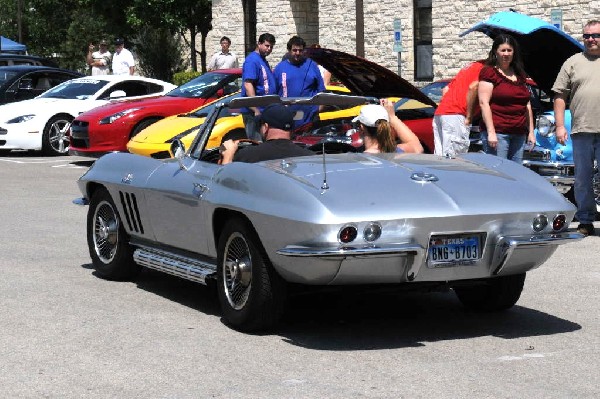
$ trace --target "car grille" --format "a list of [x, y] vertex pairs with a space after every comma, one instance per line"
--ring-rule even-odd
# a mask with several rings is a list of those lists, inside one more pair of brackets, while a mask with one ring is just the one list
[[89, 148], [89, 137], [88, 130], [89, 122], [84, 121], [80, 121], [76, 119], [72, 123], [70, 128], [71, 132], [71, 146], [74, 148]]
[[0, 135], [6, 135], [8, 133], [7, 129], [1, 128], [0, 129]]
[[533, 149], [535, 150], [528, 151], [524, 151], [523, 155], [523, 159], [525, 160], [538, 161], [549, 161], [551, 158], [551, 154], [549, 150], [545, 149]]

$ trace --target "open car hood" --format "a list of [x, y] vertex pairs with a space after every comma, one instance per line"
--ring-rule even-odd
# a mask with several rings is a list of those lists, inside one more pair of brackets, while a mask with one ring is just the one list
[[573, 38], [553, 25], [541, 19], [510, 11], [494, 13], [486, 20], [478, 23], [466, 31], [460, 34], [461, 37], [471, 32], [476, 31], [483, 33], [493, 39], [501, 33], [510, 34], [516, 39], [520, 46], [525, 69], [528, 75], [547, 93], [551, 93], [551, 89], [562, 65], [566, 59], [575, 54], [583, 51], [583, 45]]
[[322, 48], [309, 48], [305, 50], [306, 56], [312, 59], [330, 72], [338, 79], [354, 94], [361, 96], [369, 96], [381, 98], [388, 97], [400, 97], [414, 99], [431, 106], [436, 107], [436, 103], [407, 81], [388, 69], [365, 59], [339, 51]]

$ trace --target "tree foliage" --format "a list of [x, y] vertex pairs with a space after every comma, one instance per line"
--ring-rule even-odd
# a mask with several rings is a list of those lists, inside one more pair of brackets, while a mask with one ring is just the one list
[[[211, 0], [16, 0], [0, 0], [0, 34], [27, 45], [29, 54], [55, 58], [62, 67], [79, 70], [86, 70], [85, 57], [89, 43], [96, 43], [103, 38], [110, 41], [116, 37], [124, 37], [128, 46], [136, 53], [136, 47], [144, 48], [139, 55], [152, 53], [147, 50], [152, 46], [163, 49], [163, 53], [174, 54], [182, 49], [177, 39], [188, 33], [190, 39], [189, 44], [192, 69], [196, 70], [196, 56], [200, 53], [202, 70], [206, 71], [206, 59], [205, 42], [206, 36], [211, 28]], [[162, 65], [150, 66], [150, 60], [139, 60], [145, 71], [159, 71], [167, 64], [162, 60]], [[196, 50], [195, 36], [198, 32], [202, 35], [201, 51]], [[182, 67], [173, 61], [171, 74]], [[19, 3], [22, 11], [19, 18]], [[151, 31], [155, 33], [145, 35]]]

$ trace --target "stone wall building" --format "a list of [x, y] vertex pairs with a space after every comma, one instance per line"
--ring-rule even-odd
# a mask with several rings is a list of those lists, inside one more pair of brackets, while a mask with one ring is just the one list
[[[238, 54], [241, 62], [248, 50], [253, 50], [256, 37], [265, 31], [275, 35], [277, 43], [269, 60], [274, 67], [286, 50], [287, 40], [295, 34], [302, 36], [308, 44], [318, 43], [323, 47], [335, 49], [362, 56], [397, 72], [407, 80], [419, 84], [442, 78], [452, 77], [460, 68], [470, 61], [486, 57], [492, 42], [487, 36], [476, 32], [459, 38], [459, 34], [495, 12], [512, 9], [551, 22], [551, 15], [562, 15], [562, 29], [577, 38], [581, 37], [582, 24], [591, 19], [600, 19], [600, 0], [463, 0], [447, 1], [425, 0], [290, 0], [266, 1], [260, 0], [213, 0], [213, 28], [207, 39], [207, 50], [209, 54], [220, 49], [218, 41], [224, 34], [232, 39], [232, 50]], [[393, 34], [399, 28], [402, 52], [395, 52], [394, 43], [399, 38]]]

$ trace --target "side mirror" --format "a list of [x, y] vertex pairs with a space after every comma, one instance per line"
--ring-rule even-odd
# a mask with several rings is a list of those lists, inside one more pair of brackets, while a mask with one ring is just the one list
[[109, 98], [111, 99], [115, 99], [119, 98], [126, 97], [126, 92], [122, 90], [115, 90], [114, 92], [110, 93]]
[[180, 170], [181, 169], [187, 170], [183, 163], [183, 160], [185, 156], [185, 146], [181, 140], [177, 139], [172, 142], [170, 147], [169, 150], [171, 157], [177, 159], [178, 162], [180, 166]]

